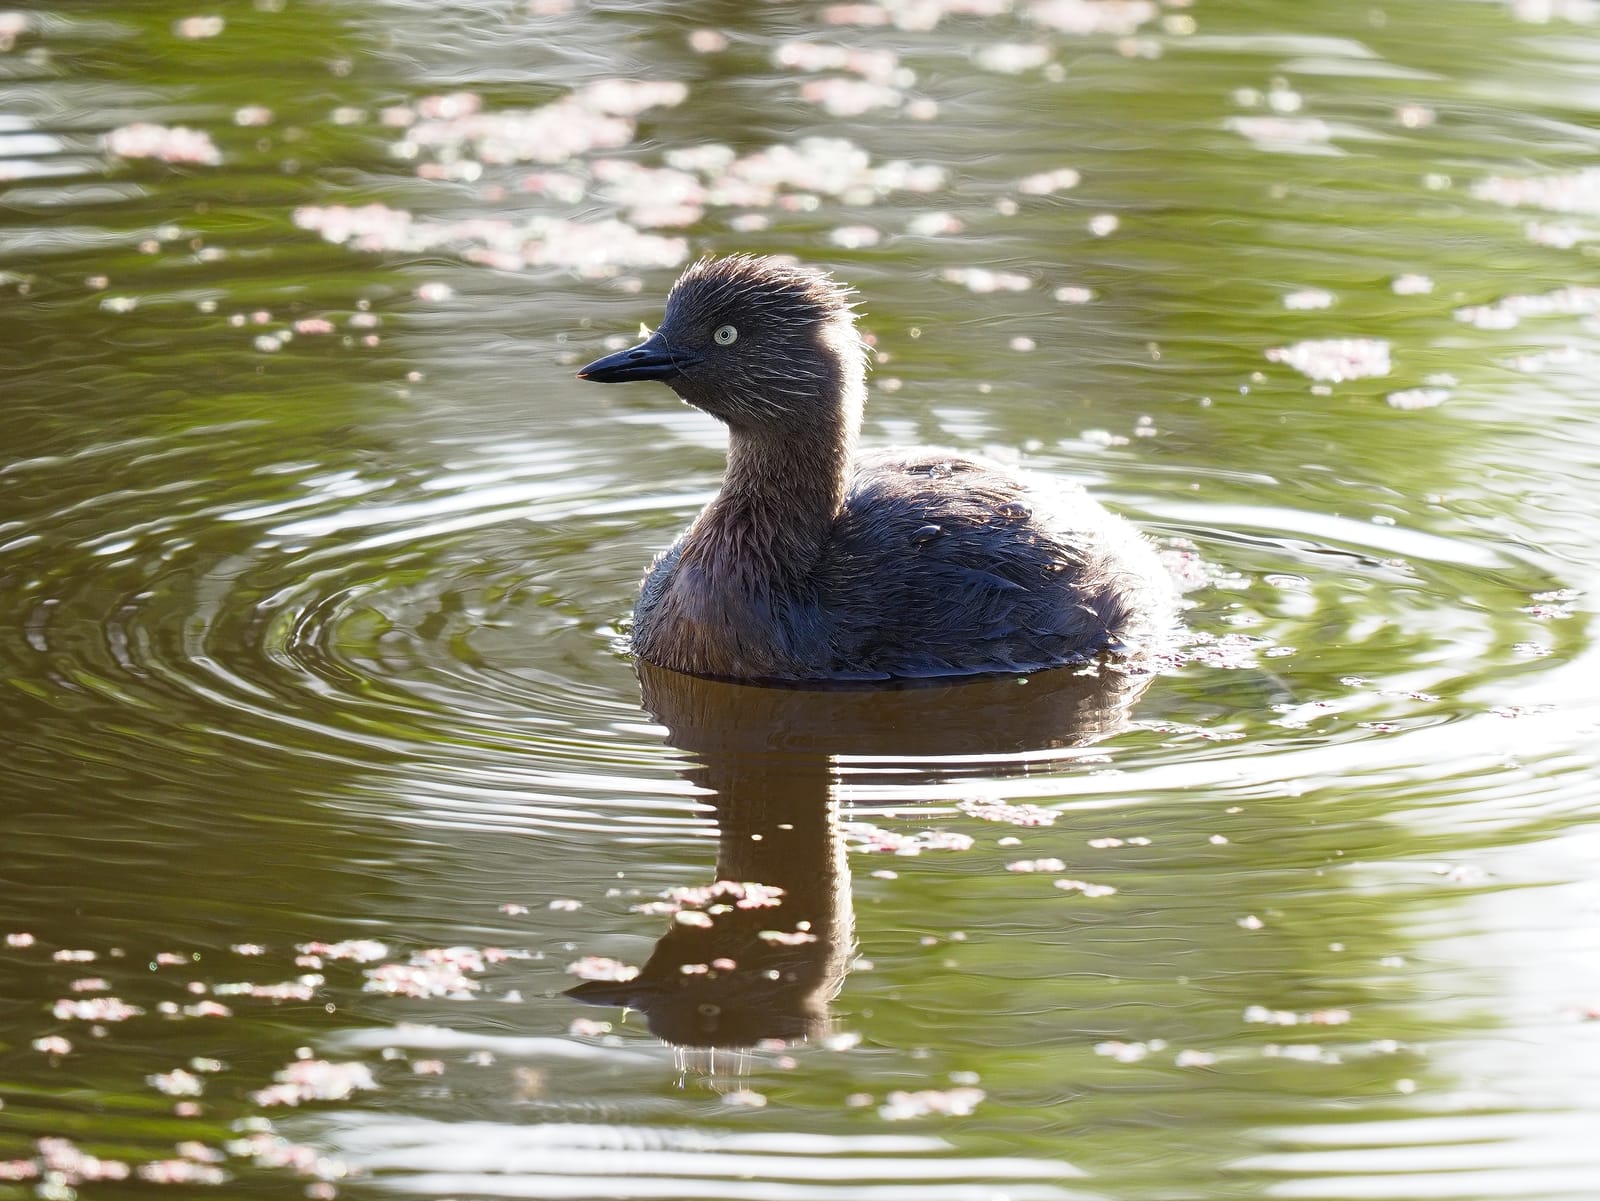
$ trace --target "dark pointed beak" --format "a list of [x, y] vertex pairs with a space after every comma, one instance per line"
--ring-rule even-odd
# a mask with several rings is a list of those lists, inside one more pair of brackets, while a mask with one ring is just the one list
[[613, 1006], [643, 1009], [659, 992], [659, 987], [649, 982], [641, 983], [637, 979], [628, 981], [586, 981], [565, 990], [563, 994], [584, 1003], [599, 1006]]
[[697, 362], [696, 356], [670, 346], [658, 330], [641, 344], [601, 358], [585, 366], [577, 373], [579, 378], [602, 383], [673, 379]]

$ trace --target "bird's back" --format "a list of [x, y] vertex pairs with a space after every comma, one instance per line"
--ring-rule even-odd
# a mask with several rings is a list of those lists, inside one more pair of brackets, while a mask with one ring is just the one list
[[956, 455], [924, 451], [874, 456], [860, 462], [833, 531], [818, 582], [818, 601], [832, 634], [832, 674], [842, 678], [925, 677], [986, 672], [1028, 671], [1087, 659], [1105, 648], [1148, 642], [1171, 622], [1171, 586], [1167, 572], [1143, 536], [1080, 491]]

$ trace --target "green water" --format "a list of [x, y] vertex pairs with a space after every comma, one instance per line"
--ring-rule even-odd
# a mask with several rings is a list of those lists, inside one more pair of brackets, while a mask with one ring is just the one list
[[[1600, 764], [1592, 598], [1599, 575], [1598, 10], [1581, 0], [1490, 0], [801, 4], [259, 3], [64, 5], [0, 15], [0, 1198], [110, 1198], [199, 1185], [237, 1196], [847, 1199], [1590, 1199], [1600, 1194], [1600, 896], [1593, 800]], [[983, 689], [821, 697], [637, 677], [623, 635], [640, 571], [718, 486], [721, 431], [661, 388], [584, 386], [572, 370], [655, 320], [677, 268], [703, 251], [794, 253], [854, 283], [879, 354], [863, 442], [954, 445], [1083, 482], [1159, 540], [1188, 586], [1184, 653], [1155, 679], [999, 681]], [[666, 1000], [628, 1012], [563, 996], [589, 956], [640, 966]], [[783, 887], [782, 904], [681, 921], [670, 913], [720, 876]]]

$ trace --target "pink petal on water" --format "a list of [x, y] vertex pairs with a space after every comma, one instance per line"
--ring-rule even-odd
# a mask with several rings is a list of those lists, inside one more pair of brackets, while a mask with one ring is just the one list
[[1573, 172], [1531, 177], [1491, 176], [1473, 185], [1472, 192], [1475, 197], [1509, 207], [1533, 207], [1555, 212], [1573, 214], [1600, 215], [1600, 167], [1586, 167]]
[[948, 1090], [892, 1091], [878, 1110], [879, 1116], [886, 1120], [903, 1120], [933, 1116], [970, 1116], [987, 1095], [980, 1087], [960, 1086]]
[[57, 1000], [52, 1008], [53, 1015], [59, 1020], [79, 1020], [93, 1022], [119, 1022], [144, 1013], [142, 1008], [125, 1003], [114, 997], [97, 997], [76, 1000], [67, 998]]
[[1343, 339], [1308, 340], [1285, 347], [1273, 348], [1266, 351], [1264, 356], [1270, 361], [1284, 363], [1314, 380], [1332, 382], [1387, 375], [1390, 370], [1389, 342], [1380, 339], [1349, 338]]
[[321, 956], [336, 960], [349, 960], [357, 962], [369, 962], [383, 957], [389, 953], [388, 947], [383, 942], [370, 939], [352, 939], [334, 943], [319, 942], [315, 941], [299, 945], [297, 949], [304, 954]]
[[1109, 1040], [1097, 1043], [1092, 1048], [1095, 1054], [1106, 1057], [1125, 1064], [1138, 1062], [1146, 1058], [1153, 1052], [1165, 1050], [1167, 1043], [1160, 1039], [1153, 1039], [1146, 1042], [1131, 1042], [1120, 1040]]
[[68, 1139], [56, 1137], [38, 1139], [36, 1146], [40, 1163], [47, 1174], [58, 1176], [63, 1184], [71, 1186], [91, 1181], [129, 1179], [131, 1167], [125, 1162], [100, 1158], [84, 1152]]
[[950, 235], [962, 232], [965, 227], [964, 222], [950, 213], [941, 211], [934, 211], [916, 215], [907, 224], [907, 231], [915, 235], [929, 237]]
[[1386, 402], [1390, 407], [1402, 410], [1416, 410], [1437, 407], [1449, 399], [1451, 395], [1450, 390], [1445, 388], [1422, 387], [1402, 390], [1390, 393], [1386, 396]]
[[785, 931], [773, 930], [763, 930], [757, 933], [759, 939], [771, 945], [790, 946], [806, 945], [817, 941], [818, 936], [806, 930]]
[[692, 30], [687, 39], [690, 49], [699, 54], [709, 54], [721, 52], [729, 46], [729, 39], [719, 31], [707, 28]]
[[834, 77], [805, 82], [800, 88], [801, 101], [816, 105], [833, 117], [857, 116], [873, 110], [899, 107], [904, 98], [903, 93], [895, 89], [865, 81]]
[[1524, 319], [1558, 315], [1600, 315], [1600, 286], [1573, 285], [1538, 294], [1512, 294], [1490, 304], [1469, 306], [1456, 310], [1455, 318], [1481, 329], [1494, 330], [1513, 328]]
[[1289, 293], [1282, 297], [1283, 308], [1292, 311], [1322, 310], [1331, 307], [1335, 299], [1332, 293], [1319, 288], [1308, 288]]
[[1326, 148], [1332, 137], [1332, 130], [1321, 118], [1277, 115], [1231, 116], [1224, 123], [1227, 128], [1243, 136], [1259, 149], [1271, 151], [1293, 151], [1319, 150], [1327, 154]]
[[1052, 872], [1065, 870], [1065, 865], [1062, 860], [1054, 858], [1041, 858], [1041, 859], [1013, 861], [1006, 864], [1006, 870], [1021, 873]]
[[274, 1075], [276, 1083], [252, 1094], [253, 1099], [260, 1105], [297, 1105], [304, 1101], [345, 1100], [359, 1090], [374, 1090], [377, 1085], [368, 1066], [358, 1062], [338, 1063], [313, 1059], [299, 1059]]
[[364, 991], [416, 998], [438, 998], [466, 999], [481, 988], [481, 983], [470, 978], [457, 965], [445, 963], [426, 964], [422, 963], [401, 964], [395, 963], [368, 970]]
[[258, 1131], [226, 1144], [230, 1154], [249, 1158], [255, 1166], [265, 1168], [287, 1168], [301, 1176], [318, 1178], [323, 1181], [342, 1179], [349, 1175], [349, 1167], [337, 1159], [327, 1156], [308, 1145], [292, 1143], [278, 1134], [266, 1131]]
[[30, 24], [28, 16], [20, 12], [0, 12], [0, 52], [10, 51], [14, 46], [17, 38], [28, 31]]
[[147, 1082], [165, 1095], [179, 1097], [200, 1095], [203, 1091], [204, 1084], [200, 1077], [182, 1068], [178, 1068], [166, 1073], [153, 1074], [146, 1077]]
[[1026, 276], [1015, 273], [976, 267], [955, 269], [946, 269], [941, 273], [944, 280], [963, 285], [971, 291], [980, 294], [1001, 291], [1025, 291], [1032, 287], [1032, 280]]
[[182, 19], [174, 23], [173, 30], [177, 36], [187, 39], [205, 39], [219, 36], [225, 29], [224, 17], [213, 15], [207, 16], [194, 16]]
[[1020, 193], [1027, 195], [1046, 195], [1076, 187], [1081, 180], [1080, 172], [1066, 166], [1049, 171], [1028, 176], [1018, 182], [1017, 189]]
[[974, 839], [962, 833], [939, 831], [925, 831], [903, 834], [887, 830], [865, 822], [852, 822], [843, 824], [842, 829], [851, 850], [869, 853], [888, 853], [903, 856], [916, 856], [927, 850], [968, 850], [974, 845]]
[[321, 976], [313, 978], [306, 978], [266, 985], [257, 985], [252, 987], [249, 994], [253, 998], [277, 1001], [298, 1001], [307, 1002], [313, 999], [315, 989], [321, 982]]
[[174, 1158], [147, 1162], [137, 1166], [136, 1173], [140, 1179], [159, 1184], [188, 1184], [218, 1186], [227, 1182], [232, 1178], [225, 1170], [212, 1164], [198, 1163], [188, 1159]]
[[1057, 812], [1029, 803], [1012, 804], [996, 798], [973, 798], [958, 802], [958, 808], [968, 815], [985, 821], [998, 822], [1019, 826], [1052, 826], [1058, 818]]
[[840, 4], [830, 5], [822, 10], [821, 19], [825, 24], [836, 25], [881, 26], [890, 24], [891, 16], [887, 9], [880, 4], [863, 3], [859, 4]]
[[1051, 59], [1052, 53], [1050, 46], [1039, 43], [994, 43], [979, 48], [974, 57], [977, 64], [982, 69], [1005, 74], [1018, 74], [1041, 67]]
[[1060, 890], [1079, 893], [1087, 897], [1096, 898], [1115, 894], [1117, 890], [1114, 886], [1094, 884], [1080, 880], [1068, 879], [1059, 879], [1054, 882], [1054, 886]]
[[843, 46], [800, 39], [791, 39], [779, 43], [772, 53], [772, 61], [776, 66], [807, 72], [844, 71], [878, 84], [911, 83], [911, 74], [900, 66], [899, 56], [893, 50]]
[[104, 137], [104, 144], [111, 154], [124, 159], [151, 158], [174, 164], [189, 164], [218, 165], [222, 161], [220, 152], [207, 133], [179, 126], [169, 127], [151, 123], [137, 122], [110, 130]]
[[1034, 21], [1062, 33], [1081, 36], [1096, 35], [1128, 36], [1157, 17], [1160, 11], [1152, 0], [1036, 0], [1028, 6], [1027, 14]]

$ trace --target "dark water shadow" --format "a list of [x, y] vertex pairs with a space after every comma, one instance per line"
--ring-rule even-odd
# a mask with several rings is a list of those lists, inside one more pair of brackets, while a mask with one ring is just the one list
[[1125, 727], [1131, 706], [1154, 677], [1102, 667], [893, 690], [816, 692], [735, 684], [691, 677], [639, 664], [644, 705], [667, 730], [671, 743], [695, 755], [685, 777], [709, 794], [720, 833], [716, 878], [703, 888], [679, 892], [671, 922], [638, 975], [627, 981], [587, 981], [566, 992], [581, 1002], [642, 1010], [652, 1034], [682, 1049], [747, 1048], [773, 1039], [784, 1043], [817, 1037], [827, 1030], [830, 1003], [842, 986], [855, 945], [851, 881], [833, 788], [839, 755], [868, 770], [881, 760], [901, 786], [937, 782], [971, 770], [977, 758], [989, 778], [1027, 774], [1050, 752], [1095, 742]]

